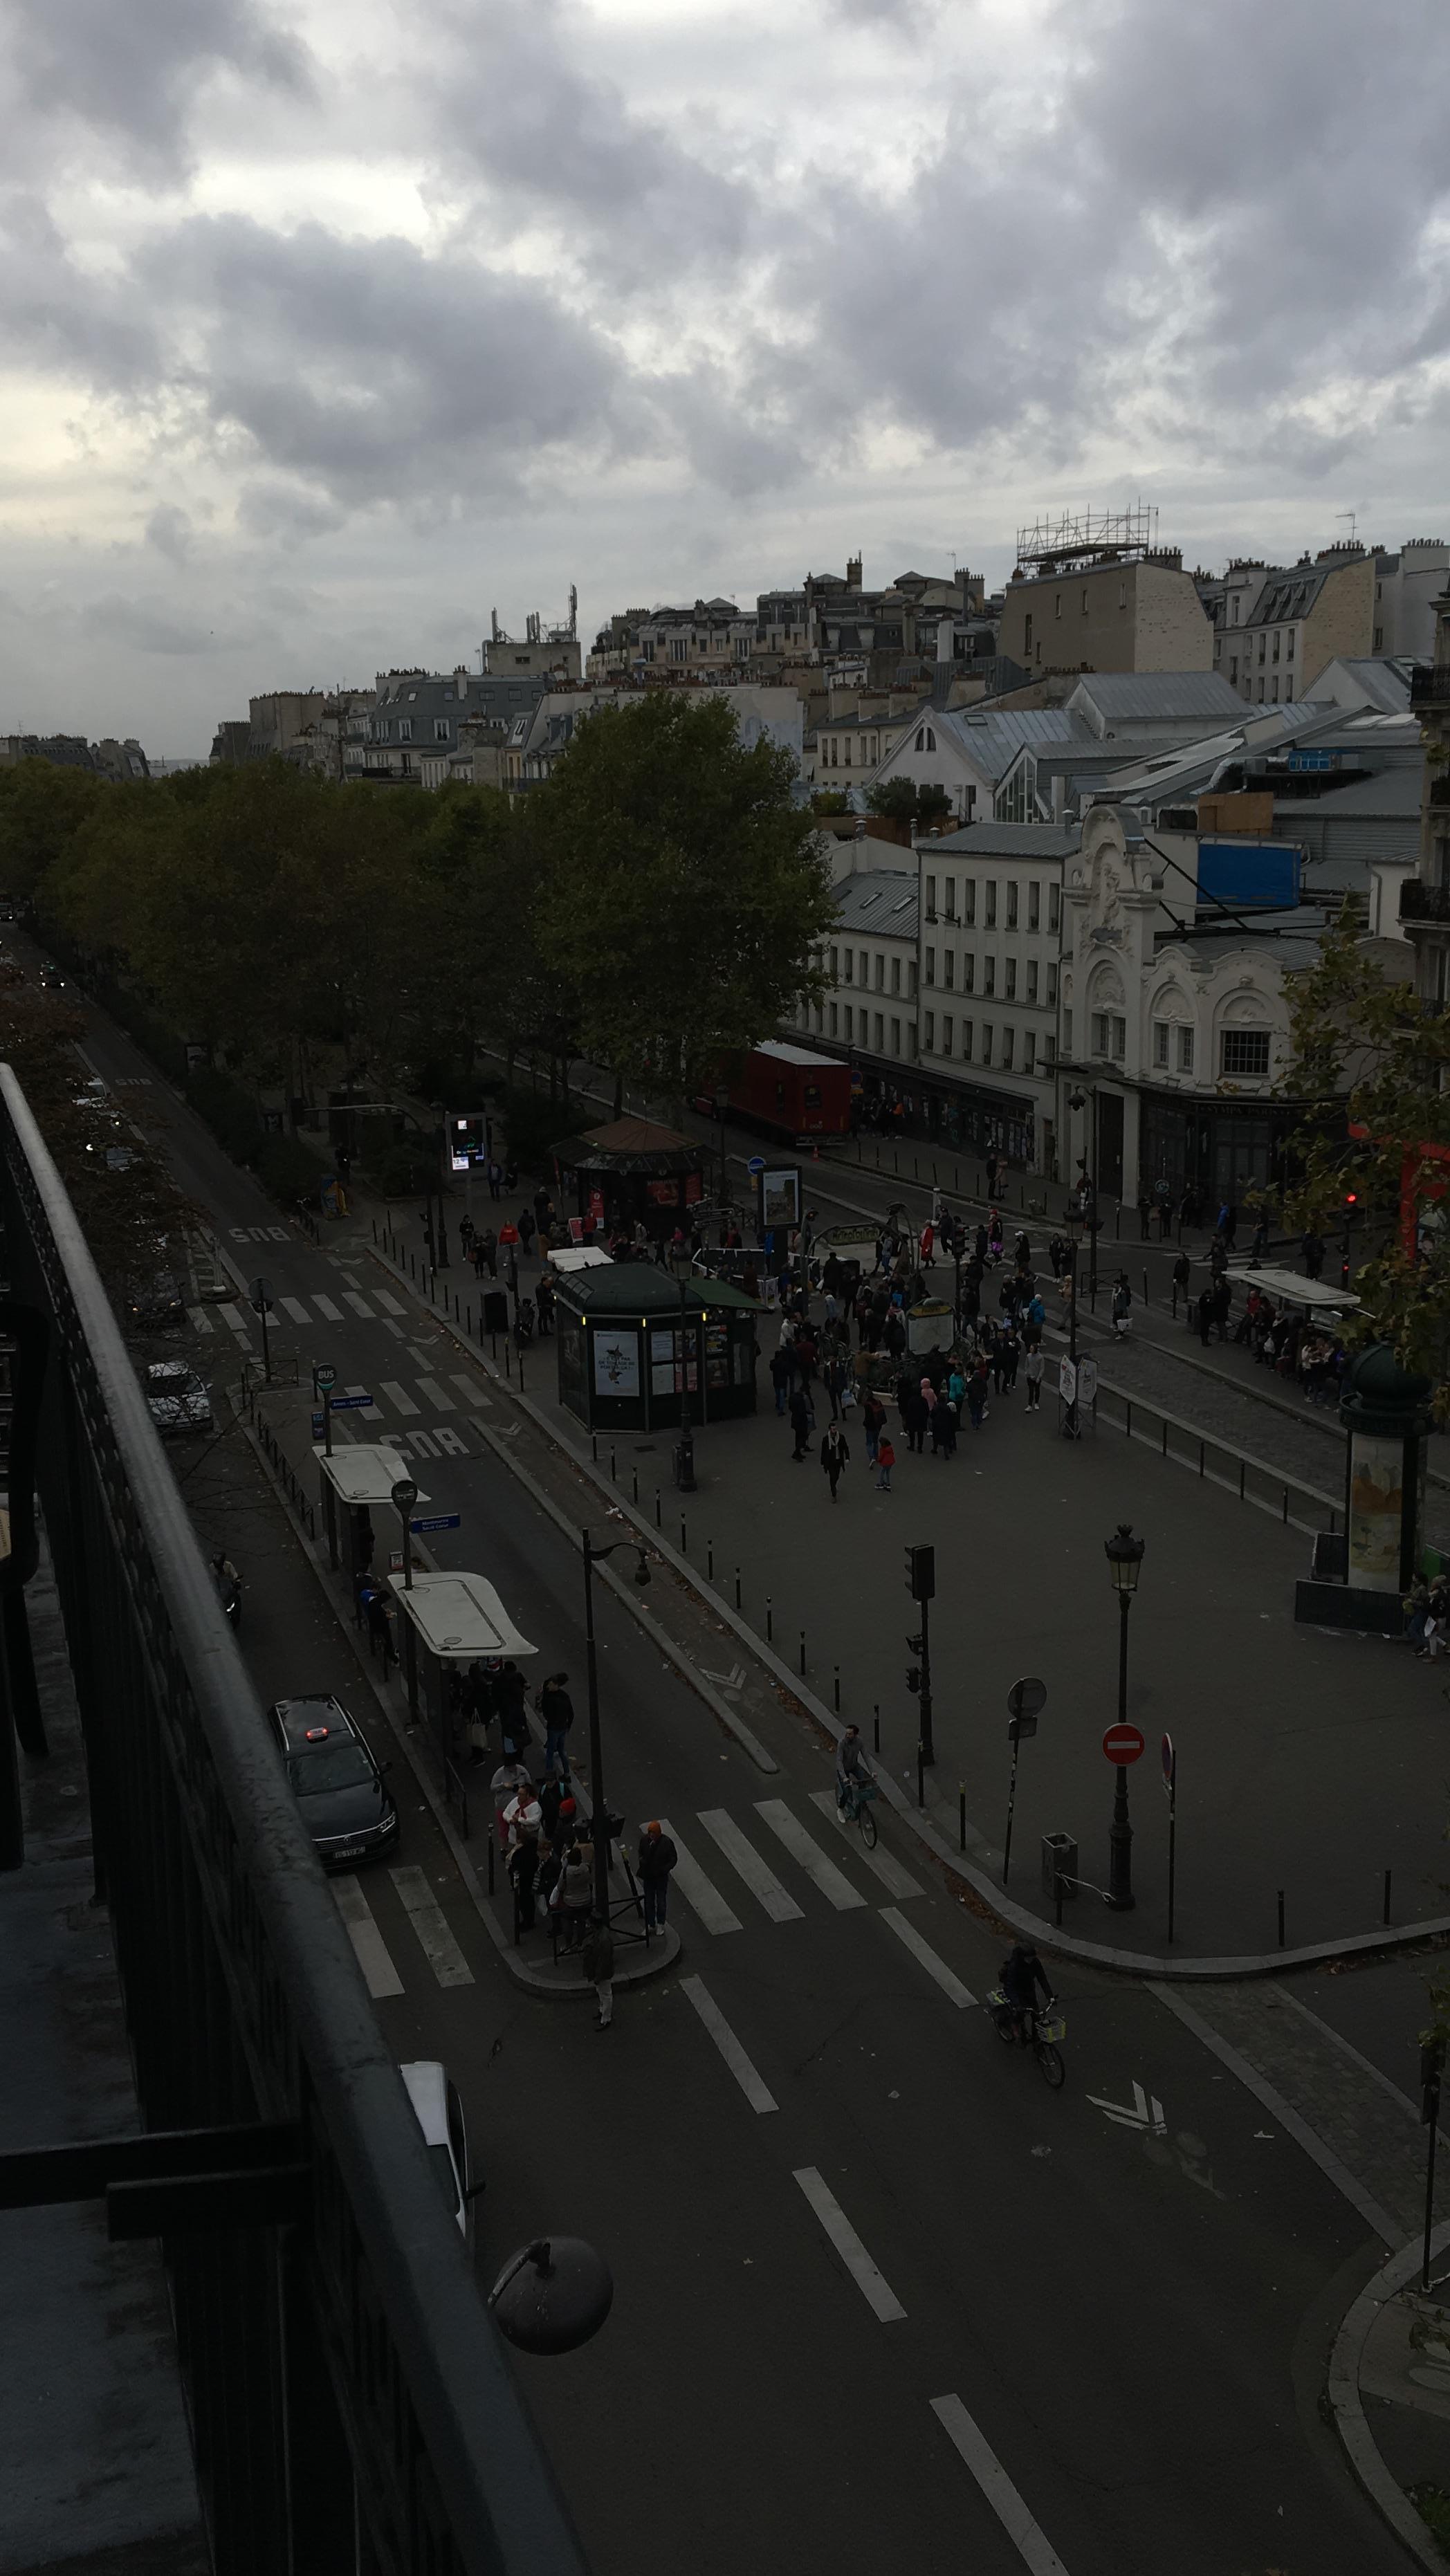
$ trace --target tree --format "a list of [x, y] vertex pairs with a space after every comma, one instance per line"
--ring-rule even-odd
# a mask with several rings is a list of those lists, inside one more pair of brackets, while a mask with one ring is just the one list
[[937, 782], [920, 784], [906, 777], [895, 777], [867, 789], [867, 805], [874, 814], [903, 823], [929, 828], [951, 813], [951, 801], [946, 788]]
[[844, 816], [852, 811], [850, 800], [845, 792], [817, 787], [811, 795], [811, 811], [818, 816]]
[[723, 1058], [772, 1032], [799, 995], [823, 988], [810, 954], [834, 919], [834, 904], [811, 813], [793, 800], [794, 763], [765, 740], [745, 749], [728, 698], [661, 691], [627, 707], [605, 709], [582, 726], [550, 778], [528, 798], [526, 821], [543, 873], [539, 942], [541, 957], [577, 998], [580, 1048], [612, 1067], [618, 1081], [656, 1095], [685, 1096], [712, 1078]]
[[96, 805], [114, 792], [108, 782], [90, 771], [36, 758], [27, 758], [0, 771], [0, 893], [27, 900], [69, 844], [77, 829]]
[[1300, 1175], [1285, 1197], [1287, 1224], [1336, 1237], [1352, 1210], [1377, 1221], [1374, 1247], [1355, 1275], [1363, 1331], [1391, 1343], [1403, 1365], [1433, 1377], [1437, 1413], [1450, 1401], [1450, 1222], [1414, 1244], [1401, 1239], [1401, 1206], [1437, 1208], [1450, 1180], [1450, 1092], [1443, 1088], [1450, 1065], [1450, 1011], [1421, 998], [1408, 981], [1391, 981], [1354, 924], [1346, 919], [1324, 939], [1315, 962], [1289, 989], [1293, 1054], [1283, 1087], [1306, 1103], [1306, 1118], [1292, 1145]]

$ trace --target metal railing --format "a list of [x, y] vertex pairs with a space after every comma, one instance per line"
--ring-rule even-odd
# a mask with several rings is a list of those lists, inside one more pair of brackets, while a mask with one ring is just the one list
[[[37, 1477], [84, 1730], [99, 1892], [109, 1905], [145, 2132], [129, 2145], [133, 2161], [186, 2150], [171, 2214], [129, 2231], [162, 2234], [190, 2427], [214, 2568], [230, 2576], [583, 2576], [584, 2561], [473, 2279], [336, 1908], [319, 1871], [72, 1207], [12, 1071], [0, 1067], [0, 1222], [12, 1295], [50, 1325]], [[87, 2193], [99, 2192], [95, 2168], [128, 2141], [89, 2149]], [[27, 2161], [53, 2167], [62, 2148]]]
[[[1313, 1534], [1337, 1528], [1340, 1508], [1331, 1495], [1228, 1443], [1213, 1439], [1197, 1426], [1137, 1396], [1099, 1381], [1093, 1407], [1095, 1419], [1122, 1430], [1126, 1436], [1152, 1446], [1164, 1459], [1186, 1466], [1204, 1479], [1271, 1513], [1284, 1524]], [[1314, 1517], [1306, 1520], [1291, 1509], [1291, 1503], [1310, 1509]]]

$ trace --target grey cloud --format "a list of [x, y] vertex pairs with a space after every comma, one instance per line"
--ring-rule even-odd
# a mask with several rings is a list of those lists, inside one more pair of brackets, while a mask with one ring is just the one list
[[44, 201], [35, 193], [16, 189], [0, 205], [0, 332], [8, 355], [69, 380], [79, 380], [104, 391], [138, 394], [157, 381], [163, 365], [157, 318], [113, 279], [101, 279], [75, 261]]
[[233, 646], [239, 639], [234, 629], [224, 624], [219, 635], [201, 616], [179, 612], [149, 594], [130, 596], [113, 592], [92, 600], [81, 612], [80, 622], [90, 635], [120, 646], [152, 654], [182, 656], [202, 654]]
[[187, 512], [175, 504], [158, 504], [147, 520], [145, 534], [148, 543], [178, 566], [184, 565], [191, 553], [193, 537], [192, 522]]
[[344, 524], [346, 513], [321, 490], [293, 481], [269, 477], [252, 479], [242, 487], [237, 512], [239, 525], [246, 534], [291, 545], [332, 533]]
[[37, 129], [47, 164], [54, 164], [58, 130], [70, 132], [74, 147], [93, 160], [98, 146], [161, 173], [185, 163], [187, 121], [204, 86], [222, 71], [271, 89], [305, 95], [310, 87], [308, 51], [265, 0], [10, 0], [7, 48], [7, 151]]

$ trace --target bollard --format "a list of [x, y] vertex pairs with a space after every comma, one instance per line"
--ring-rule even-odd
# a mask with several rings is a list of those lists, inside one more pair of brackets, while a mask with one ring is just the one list
[[637, 1506], [639, 1498], [638, 1475], [637, 1464], [632, 1469], [632, 1502]]
[[966, 1800], [965, 1783], [959, 1783], [959, 1848], [964, 1854], [967, 1847]]
[[961, 1196], [961, 1187], [959, 1167], [954, 1165], [953, 1169], [954, 1185], [954, 1191], [957, 1196]]
[[617, 1468], [615, 1447], [611, 1444], [610, 1455], [610, 1474], [611, 1482], [617, 1482]]
[[487, 1882], [489, 1896], [493, 1896], [495, 1885], [495, 1835], [490, 1831], [488, 1846], [488, 1859]]
[[519, 1353], [518, 1379], [520, 1393], [524, 1392], [524, 1362], [522, 1348]]
[[471, 1301], [466, 1310], [466, 1323], [465, 1328], [468, 1336], [471, 1340], [473, 1329]]
[[874, 1703], [873, 1708], [873, 1752], [879, 1756], [881, 1747], [880, 1742], [880, 1716], [879, 1703]]
[[806, 1646], [805, 1633], [803, 1629], [799, 1633], [799, 1671], [803, 1678], [806, 1672]]
[[661, 1490], [657, 1485], [655, 1500], [655, 1513], [657, 1529], [662, 1529], [662, 1499]]
[[1055, 1926], [1061, 1928], [1064, 1891], [1064, 1879], [1062, 1871], [1058, 1868], [1054, 1873]]
[[591, 1450], [592, 1460], [597, 1466], [598, 1460], [598, 1448], [597, 1433], [591, 1432]]
[[1278, 1946], [1282, 1949], [1285, 1945], [1285, 1893], [1282, 1889], [1277, 1892], [1277, 1922]]
[[1383, 1904], [1382, 1921], [1387, 1927], [1391, 1921], [1391, 1895], [1392, 1871], [1387, 1867], [1383, 1874]]
[[737, 1612], [742, 1608], [741, 1574], [740, 1568], [737, 1564], [735, 1571], [735, 1605]]
[[680, 1549], [682, 1554], [688, 1553], [686, 1516], [682, 1513], [680, 1521]]
[[919, 1809], [924, 1808], [925, 1760], [924, 1746], [919, 1741], [917, 1749], [917, 1801]]
[[707, 1580], [713, 1582], [714, 1569], [713, 1564], [713, 1539], [707, 1542]]
[[913, 1156], [913, 1177], [914, 1181], [919, 1181], [919, 1165], [917, 1156]]
[[374, 1244], [378, 1239], [378, 1231], [376, 1217], [372, 1221], [372, 1233]]
[[[773, 1606], [771, 1596], [766, 1596], [766, 1632], [767, 1642], [773, 1644]], [[739, 1605], [737, 1583], [737, 1608]]]
[[841, 1709], [840, 1686], [840, 1668], [837, 1664], [833, 1669], [833, 1700], [835, 1713], [839, 1716]]
[[512, 1348], [511, 1341], [506, 1339], [505, 1344], [505, 1357], [506, 1377], [512, 1379]]
[[1145, 1266], [1142, 1272], [1142, 1293], [1145, 1307], [1149, 1301], [1149, 1293], [1148, 1274]]

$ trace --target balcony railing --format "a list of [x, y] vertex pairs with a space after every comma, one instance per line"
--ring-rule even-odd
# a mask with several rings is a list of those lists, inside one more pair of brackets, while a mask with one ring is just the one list
[[[41, 1379], [35, 1482], [49, 1542], [87, 1750], [97, 1884], [115, 1939], [143, 2128], [138, 2138], [95, 2143], [76, 2192], [76, 2149], [59, 2146], [0, 2158], [7, 2205], [106, 2194], [114, 2232], [161, 2235], [195, 2459], [215, 2575], [584, 2576], [584, 2564], [380, 2030], [341, 1918], [319, 1870], [71, 1203], [13, 1072], [0, 1066], [0, 1228], [13, 1317], [49, 1350], [16, 1389], [17, 1420]], [[12, 1525], [28, 1526], [27, 1495], [11, 1487]]]
[[1450, 706], [1450, 662], [1419, 664], [1412, 669], [1410, 680], [1410, 703], [1411, 707], [1442, 704]]
[[1400, 891], [1400, 920], [1450, 924], [1450, 886], [1436, 885], [1421, 879], [1408, 879], [1402, 883]]

